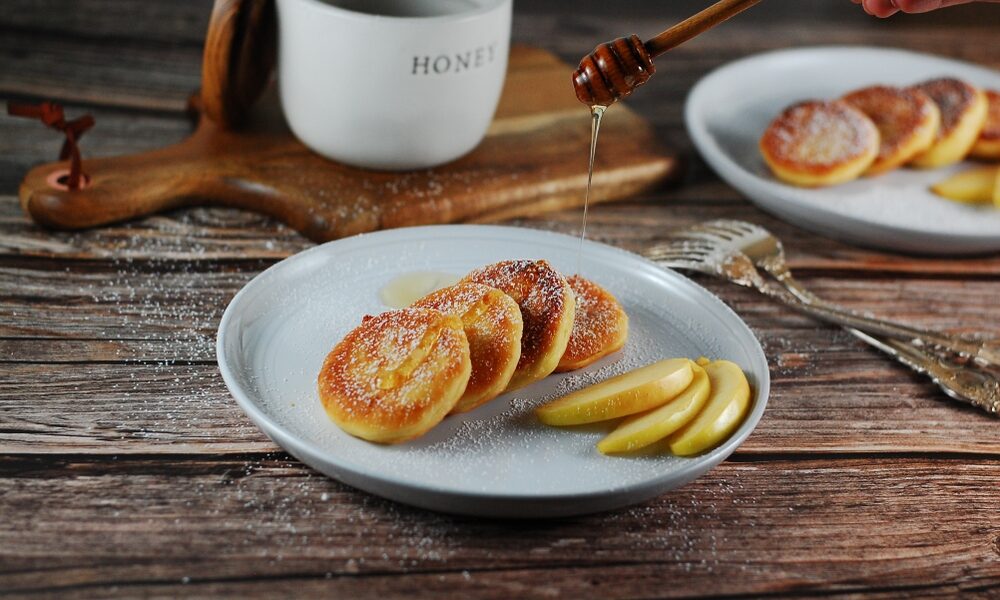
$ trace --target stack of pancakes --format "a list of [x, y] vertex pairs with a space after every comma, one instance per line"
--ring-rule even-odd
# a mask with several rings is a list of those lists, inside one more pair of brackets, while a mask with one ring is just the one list
[[939, 78], [904, 88], [879, 85], [863, 88], [832, 101], [805, 101], [789, 107], [772, 122], [763, 135], [759, 145], [765, 161], [778, 178], [798, 186], [811, 187], [834, 185], [852, 180], [862, 175], [879, 175], [906, 164], [919, 168], [937, 168], [953, 164], [969, 156], [987, 159], [1000, 159], [1000, 95], [954, 78]]
[[602, 287], [577, 275], [566, 279], [545, 261], [511, 260], [492, 264], [472, 272], [455, 285], [432, 293], [407, 308], [367, 317], [328, 354], [318, 378], [320, 398], [329, 417], [348, 433], [374, 442], [397, 443], [418, 437], [440, 422], [447, 414], [470, 411], [503, 393], [536, 382], [553, 372], [579, 369], [623, 347], [627, 336], [628, 318], [618, 301]]

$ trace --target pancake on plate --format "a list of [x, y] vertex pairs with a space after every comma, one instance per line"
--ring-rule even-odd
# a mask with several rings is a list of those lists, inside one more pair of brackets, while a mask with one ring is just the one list
[[415, 302], [412, 307], [433, 309], [461, 318], [469, 346], [472, 372], [463, 395], [451, 412], [458, 413], [471, 410], [496, 397], [507, 388], [520, 358], [523, 323], [519, 307], [512, 298], [500, 290], [478, 283], [466, 282], [434, 292]]
[[908, 162], [933, 144], [940, 124], [940, 111], [928, 95], [914, 88], [900, 88], [888, 86], [871, 86], [847, 94], [843, 99], [866, 114], [878, 128], [880, 136], [879, 153], [864, 175], [878, 175], [892, 170]]
[[813, 187], [834, 185], [855, 179], [869, 168], [878, 155], [880, 138], [875, 124], [860, 110], [841, 100], [821, 101], [812, 100], [799, 103], [787, 108], [769, 125], [758, 144], [765, 161], [779, 179], [798, 186]]
[[479, 283], [499, 289], [514, 299], [520, 308], [523, 324], [520, 358], [507, 390], [516, 389], [542, 379], [554, 371], [566, 349], [572, 330], [575, 311], [575, 302], [572, 290], [564, 277], [543, 260], [508, 260], [485, 266], [468, 274], [462, 281]]
[[953, 78], [939, 78], [912, 86], [926, 94], [937, 104], [941, 115], [940, 125], [934, 143], [930, 148], [916, 156], [911, 164], [921, 168], [938, 168], [959, 162], [966, 157], [979, 137], [985, 123], [987, 114], [987, 99], [982, 90], [966, 82]]
[[625, 344], [628, 333], [628, 318], [623, 308], [613, 295], [597, 284], [578, 275], [574, 275], [567, 278], [576, 300], [575, 313], [572, 330], [567, 347], [557, 367], [558, 372], [571, 371], [584, 367], [622, 348]]
[[329, 417], [346, 432], [369, 441], [388, 443], [397, 443], [418, 437], [440, 422], [456, 405], [462, 396], [471, 375], [470, 351], [461, 318], [434, 310], [415, 308], [406, 308], [364, 318], [361, 325], [346, 335], [327, 356], [318, 377], [320, 399]]
[[992, 90], [984, 90], [988, 105], [986, 121], [979, 137], [970, 151], [971, 156], [984, 159], [1000, 159], [1000, 92]]

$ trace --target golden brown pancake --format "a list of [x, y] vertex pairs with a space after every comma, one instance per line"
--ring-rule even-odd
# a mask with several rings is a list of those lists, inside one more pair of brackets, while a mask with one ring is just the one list
[[978, 139], [971, 149], [970, 155], [977, 158], [988, 159], [1000, 159], [1000, 92], [992, 90], [985, 90], [988, 108], [985, 123]]
[[352, 331], [328, 353], [318, 378], [319, 395], [328, 416], [348, 433], [373, 442], [396, 443], [420, 436], [443, 419], [461, 398], [471, 374], [470, 353], [462, 322], [458, 317], [429, 309], [407, 308], [364, 318], [361, 325]]
[[811, 187], [832, 185], [852, 180], [862, 174], [875, 160], [879, 147], [879, 130], [864, 113], [843, 101], [805, 101], [789, 107], [772, 122], [758, 143], [764, 159], [779, 179], [798, 186]]
[[869, 175], [878, 175], [894, 169], [913, 159], [917, 154], [926, 150], [933, 144], [940, 124], [940, 113], [934, 101], [924, 93], [914, 88], [900, 88], [888, 86], [872, 86], [849, 93], [842, 99], [866, 114], [878, 128], [880, 136], [879, 152], [875, 160], [864, 174]]
[[578, 275], [573, 275], [567, 279], [575, 295], [576, 305], [572, 331], [567, 347], [555, 371], [559, 372], [572, 371], [586, 366], [624, 347], [628, 332], [628, 317], [615, 297], [602, 287]]
[[508, 389], [513, 390], [544, 378], [555, 370], [565, 350], [572, 330], [575, 308], [573, 293], [567, 281], [545, 261], [510, 260], [491, 264], [470, 273], [462, 280], [483, 284], [499, 289], [514, 299], [520, 308], [523, 321], [523, 332], [521, 342], [521, 355]]
[[965, 158], [979, 137], [986, 119], [987, 107], [986, 95], [979, 88], [960, 80], [952, 78], [940, 78], [912, 86], [927, 94], [937, 105], [941, 114], [940, 126], [933, 145], [928, 149], [915, 157], [911, 164], [921, 168], [937, 168], [955, 163]]
[[472, 370], [470, 379], [463, 395], [451, 412], [456, 413], [468, 411], [496, 397], [506, 389], [519, 361], [523, 323], [518, 305], [511, 297], [499, 290], [483, 284], [466, 282], [434, 292], [414, 303], [412, 307], [433, 309], [461, 318], [469, 345]]

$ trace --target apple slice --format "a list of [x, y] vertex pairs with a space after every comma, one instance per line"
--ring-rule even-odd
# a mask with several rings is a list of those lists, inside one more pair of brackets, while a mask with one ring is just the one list
[[647, 446], [669, 435], [693, 419], [703, 407], [711, 391], [708, 375], [704, 369], [697, 364], [692, 364], [693, 378], [689, 386], [679, 395], [661, 407], [627, 418], [612, 432], [597, 444], [598, 450], [605, 454], [627, 452]]
[[750, 406], [750, 389], [746, 378], [740, 367], [730, 361], [718, 360], [704, 366], [711, 388], [711, 393], [703, 408], [694, 419], [666, 439], [672, 453], [681, 456], [695, 455], [715, 446], [730, 435], [744, 419]]
[[996, 208], [1000, 208], [1000, 167], [997, 168], [996, 179], [994, 185], [993, 195], [992, 199], [993, 203]]
[[559, 426], [579, 425], [611, 419], [641, 412], [660, 406], [677, 396], [691, 383], [693, 377], [692, 362], [685, 358], [663, 360], [609, 379], [559, 398], [536, 409], [536, 415], [545, 424]]
[[931, 189], [937, 194], [948, 199], [963, 203], [975, 204], [997, 202], [996, 191], [1000, 169], [996, 166], [980, 166], [965, 170], [933, 185]]

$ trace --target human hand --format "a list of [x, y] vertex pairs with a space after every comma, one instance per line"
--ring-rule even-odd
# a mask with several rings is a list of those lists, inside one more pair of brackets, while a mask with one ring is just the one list
[[[978, 0], [851, 0], [856, 4], [861, 4], [866, 12], [871, 15], [883, 18], [888, 17], [898, 12], [911, 13], [920, 13], [932, 11], [940, 8], [973, 2]], [[999, 1], [997, 0], [983, 0], [987, 1]]]

